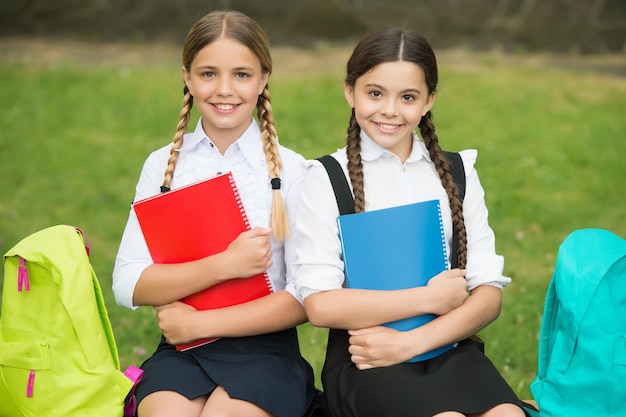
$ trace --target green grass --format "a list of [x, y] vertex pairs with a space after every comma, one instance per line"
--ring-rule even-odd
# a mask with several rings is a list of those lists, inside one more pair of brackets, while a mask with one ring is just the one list
[[[477, 166], [484, 188], [499, 252], [506, 257], [505, 271], [514, 281], [505, 289], [503, 311], [499, 319], [481, 333], [486, 341], [488, 354], [521, 398], [530, 398], [528, 387], [535, 375], [539, 331], [545, 291], [552, 273], [559, 244], [572, 230], [589, 227], [605, 228], [626, 237], [626, 224], [623, 217], [626, 143], [626, 79], [583, 71], [550, 69], [538, 66], [507, 66], [485, 61], [474, 68], [442, 64], [439, 92], [434, 111], [438, 135], [445, 150], [479, 149]], [[5, 62], [0, 65], [0, 172], [2, 183], [0, 202], [0, 253], [4, 253], [24, 236], [45, 227], [62, 223], [80, 226], [91, 239], [93, 264], [104, 291], [123, 366], [141, 363], [152, 351], [160, 336], [150, 307], [132, 311], [116, 306], [110, 288], [113, 262], [141, 166], [150, 151], [169, 142], [176, 126], [181, 99], [181, 84], [178, 64], [93, 65], [67, 63], [53, 66]], [[337, 72], [274, 75], [271, 80], [274, 113], [282, 143], [314, 158], [342, 146], [349, 111], [343, 99], [341, 62]], [[324, 354], [326, 331], [305, 325], [300, 327], [302, 352], [311, 362], [319, 376]]]

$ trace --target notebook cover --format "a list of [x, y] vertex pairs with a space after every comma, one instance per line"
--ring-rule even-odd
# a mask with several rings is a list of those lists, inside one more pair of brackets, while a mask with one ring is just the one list
[[[150, 253], [155, 263], [179, 263], [195, 260], [224, 251], [241, 232], [251, 229], [235, 183], [231, 173], [225, 173], [212, 178], [194, 183], [135, 202], [133, 206], [146, 241]], [[273, 290], [267, 273], [264, 272], [249, 278], [228, 280], [180, 300], [198, 310], [219, 308], [243, 303], [270, 294]], [[208, 338], [177, 346], [177, 350], [184, 350], [216, 340], [218, 338]]]
[[[448, 268], [445, 240], [439, 200], [432, 200], [412, 204], [371, 211], [339, 216], [337, 220], [342, 247], [347, 286], [353, 288], [383, 290], [403, 289], [426, 285], [431, 278]], [[407, 331], [427, 323], [437, 316], [428, 314], [384, 324], [399, 331]], [[436, 357], [456, 346], [448, 345], [412, 358], [411, 363]]]

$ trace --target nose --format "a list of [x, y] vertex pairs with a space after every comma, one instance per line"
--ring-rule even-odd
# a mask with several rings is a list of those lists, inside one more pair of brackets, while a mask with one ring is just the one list
[[225, 96], [231, 95], [232, 93], [232, 84], [230, 78], [225, 76], [223, 76], [218, 78], [217, 91], [218, 95]]
[[396, 105], [396, 101], [392, 98], [386, 98], [382, 104], [381, 110], [381, 114], [389, 116], [393, 116], [397, 114]]

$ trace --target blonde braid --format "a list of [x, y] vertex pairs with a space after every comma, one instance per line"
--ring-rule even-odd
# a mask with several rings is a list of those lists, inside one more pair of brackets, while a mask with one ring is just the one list
[[165, 192], [170, 190], [171, 182], [179, 154], [178, 150], [183, 145], [183, 138], [186, 131], [190, 118], [191, 110], [193, 106], [193, 97], [189, 92], [189, 91], [186, 85], [183, 91], [184, 95], [183, 102], [183, 108], [181, 110], [176, 132], [173, 139], [173, 143], [170, 152], [170, 156], [168, 160], [168, 164], [165, 171], [163, 184], [161, 188], [161, 192]]
[[347, 147], [346, 151], [348, 162], [348, 170], [350, 179], [353, 189], [355, 212], [359, 213], [365, 211], [364, 185], [363, 166], [361, 156], [361, 152], [360, 133], [361, 129], [356, 120], [354, 108], [353, 108], [349, 126], [347, 130]]
[[278, 153], [277, 136], [274, 119], [272, 114], [271, 99], [270, 93], [267, 85], [263, 92], [259, 97], [257, 105], [257, 110], [262, 132], [262, 141], [264, 145], [264, 151], [268, 164], [272, 187], [272, 204], [271, 225], [275, 238], [281, 241], [289, 237], [290, 229], [284, 201], [280, 189], [280, 173], [282, 164]]
[[441, 150], [432, 120], [432, 116], [429, 111], [421, 120], [419, 126], [421, 135], [438, 172], [443, 186], [446, 191], [449, 201], [452, 216], [453, 226], [457, 235], [458, 253], [458, 258], [459, 268], [465, 268], [467, 263], [467, 237], [463, 214], [463, 208], [459, 196], [459, 192], [451, 174], [450, 163]]

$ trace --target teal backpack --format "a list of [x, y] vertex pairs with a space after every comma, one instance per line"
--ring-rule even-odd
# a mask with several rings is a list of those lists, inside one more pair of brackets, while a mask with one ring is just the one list
[[89, 246], [80, 230], [71, 226], [59, 225], [42, 230], [25, 238], [5, 254], [4, 261], [5, 269], [0, 320], [0, 417], [122, 417], [125, 411], [124, 400], [133, 386], [131, 369], [128, 377], [120, 371], [119, 357], [98, 280], [89, 261]]
[[548, 289], [540, 332], [538, 363], [538, 371], [530, 389], [537, 403], [542, 417], [562, 416], [573, 417], [626, 417], [626, 241], [609, 231], [598, 229], [582, 229], [574, 232], [565, 239], [559, 249], [554, 275]]

